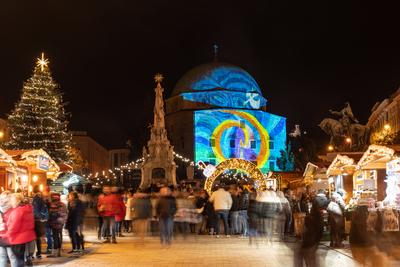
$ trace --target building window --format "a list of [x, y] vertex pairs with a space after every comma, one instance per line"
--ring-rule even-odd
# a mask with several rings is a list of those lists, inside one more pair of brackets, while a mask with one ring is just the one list
[[212, 138], [210, 140], [210, 145], [211, 147], [215, 147], [215, 140], [216, 139]]
[[236, 142], [236, 140], [235, 139], [231, 139], [230, 142], [230, 146], [231, 148], [235, 148]]
[[269, 149], [272, 150], [274, 149], [274, 140], [270, 140], [269, 143]]
[[275, 162], [274, 161], [270, 161], [269, 163], [270, 171], [274, 171], [275, 169]]
[[256, 141], [254, 140], [253, 139], [250, 143], [252, 149], [255, 149], [256, 147]]
[[113, 157], [114, 156], [113, 162], [114, 160], [114, 167], [120, 166], [119, 165], [118, 153], [114, 153]]

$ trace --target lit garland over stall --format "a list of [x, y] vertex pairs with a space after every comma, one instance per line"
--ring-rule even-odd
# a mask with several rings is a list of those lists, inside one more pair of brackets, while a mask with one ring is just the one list
[[255, 185], [257, 189], [262, 191], [267, 189], [267, 187], [265, 178], [262, 172], [258, 169], [256, 165], [246, 160], [237, 158], [232, 158], [234, 159], [229, 159], [224, 161], [217, 165], [215, 170], [211, 176], [207, 178], [204, 188], [208, 193], [210, 195], [211, 195], [214, 182], [217, 178], [217, 177], [223, 173], [228, 169], [236, 169], [244, 171], [248, 173], [255, 181]]

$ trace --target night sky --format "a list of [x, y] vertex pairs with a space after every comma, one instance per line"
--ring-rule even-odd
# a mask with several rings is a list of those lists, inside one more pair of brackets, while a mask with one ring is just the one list
[[31, 75], [35, 60], [43, 50], [50, 59], [52, 73], [64, 93], [64, 100], [69, 103], [66, 109], [72, 114], [70, 126], [71, 130], [85, 130], [101, 144], [109, 148], [122, 147], [127, 139], [132, 138], [134, 146], [142, 146], [149, 130], [146, 126], [151, 122], [154, 93], [154, 73], [161, 72], [166, 78], [164, 84], [166, 97], [170, 96], [175, 84], [182, 75], [192, 67], [212, 60], [212, 44], [219, 44], [219, 60], [237, 65], [248, 71], [258, 82], [269, 102], [268, 107], [269, 112], [288, 117], [288, 129], [299, 123], [311, 136], [322, 142], [328, 139], [316, 126], [328, 113], [328, 109], [340, 109], [346, 101], [351, 101], [354, 113], [365, 124], [373, 105], [396, 91], [400, 84], [400, 25], [397, 6], [368, 5], [363, 1], [315, 1], [174, 1], [98, 0], [60, 1], [21, 1], [15, 0], [0, 2], [0, 59], [0, 117], [6, 117], [19, 97], [23, 82]]

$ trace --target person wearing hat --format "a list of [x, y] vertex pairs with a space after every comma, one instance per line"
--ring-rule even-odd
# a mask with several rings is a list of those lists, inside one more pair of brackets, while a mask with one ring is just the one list
[[62, 230], [67, 218], [67, 209], [65, 204], [61, 202], [60, 198], [60, 194], [56, 193], [51, 193], [51, 198], [49, 206], [49, 215], [48, 224], [52, 232], [53, 246], [52, 254], [47, 257], [61, 257], [61, 250]]

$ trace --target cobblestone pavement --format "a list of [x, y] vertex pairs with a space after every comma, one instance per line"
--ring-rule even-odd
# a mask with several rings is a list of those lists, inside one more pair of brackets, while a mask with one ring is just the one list
[[[258, 248], [254, 246], [249, 246], [248, 240], [235, 237], [228, 238], [224, 237], [219, 239], [207, 236], [192, 236], [185, 240], [178, 237], [170, 248], [162, 248], [157, 237], [151, 237], [147, 239], [143, 243], [137, 239], [132, 237], [118, 238], [118, 244], [107, 244], [101, 245], [91, 253], [73, 261], [64, 264], [63, 266], [77, 266], [81, 267], [100, 266], [175, 266], [205, 266], [209, 267], [216, 266], [269, 266], [273, 267], [278, 266], [288, 267], [293, 266], [293, 243], [284, 243], [276, 242], [271, 245], [260, 244]], [[318, 253], [321, 266], [326, 266], [333, 267], [338, 266], [343, 267], [357, 266], [351, 257], [337, 251], [332, 250], [325, 246], [320, 246]]]

